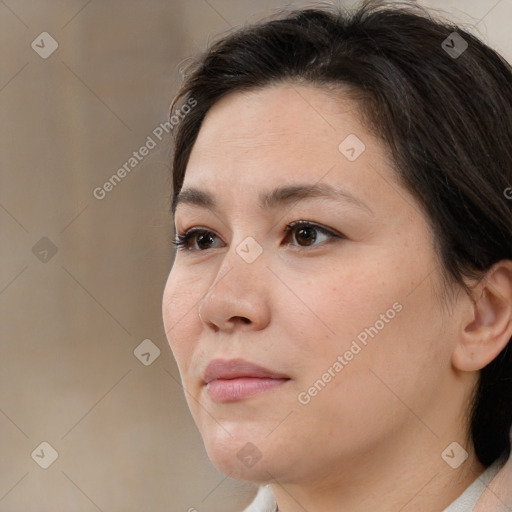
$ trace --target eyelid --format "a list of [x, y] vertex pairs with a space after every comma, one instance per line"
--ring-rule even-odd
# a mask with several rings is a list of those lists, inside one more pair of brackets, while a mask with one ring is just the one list
[[196, 233], [211, 234], [220, 239], [221, 239], [219, 235], [212, 230], [204, 227], [199, 226], [195, 226], [186, 230], [181, 234], [177, 229], [175, 230], [176, 234], [175, 240], [172, 242], [178, 250], [187, 250], [193, 252], [204, 252], [209, 249], [203, 250], [191, 249], [190, 244], [190, 240]]
[[285, 228], [285, 232], [288, 233], [295, 228], [301, 226], [308, 226], [315, 227], [317, 230], [334, 237], [340, 237], [346, 238], [344, 235], [336, 231], [321, 224], [312, 221], [302, 220], [298, 220], [289, 223]]
[[[196, 233], [209, 234], [213, 235], [219, 239], [222, 240], [220, 236], [214, 231], [208, 228], [199, 226], [195, 226], [181, 232], [180, 234], [176, 228], [176, 239], [173, 243], [177, 249], [186, 250], [193, 252], [205, 252], [215, 247], [203, 250], [197, 249], [192, 249], [190, 246], [190, 240]], [[316, 222], [305, 220], [302, 219], [288, 223], [285, 227], [284, 231], [287, 238], [293, 230], [302, 226], [306, 226], [315, 228], [318, 231], [328, 236], [332, 239], [347, 239], [343, 234]], [[286, 244], [298, 250], [302, 250], [324, 245], [325, 241], [323, 243], [310, 246], [303, 246], [290, 244]]]

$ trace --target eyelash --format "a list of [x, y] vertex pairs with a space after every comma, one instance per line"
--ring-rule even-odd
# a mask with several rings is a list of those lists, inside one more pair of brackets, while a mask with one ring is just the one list
[[[218, 236], [211, 231], [200, 228], [191, 228], [183, 234], [176, 233], [176, 238], [172, 242], [178, 250], [185, 251], [189, 250], [192, 251], [203, 252], [208, 249], [191, 249], [191, 240], [195, 234], [209, 234], [214, 236]], [[303, 220], [299, 220], [291, 223], [286, 226], [285, 229], [286, 236], [289, 236], [295, 229], [307, 227], [313, 228], [322, 233], [332, 238], [344, 239], [345, 237], [313, 222]], [[294, 246], [305, 248], [312, 247], [310, 246]]]

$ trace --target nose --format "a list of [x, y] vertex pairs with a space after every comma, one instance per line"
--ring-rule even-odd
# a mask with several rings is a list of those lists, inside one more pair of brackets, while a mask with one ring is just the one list
[[265, 328], [270, 321], [270, 292], [269, 279], [273, 276], [266, 266], [264, 255], [260, 255], [256, 260], [249, 263], [240, 256], [234, 246], [226, 255], [221, 265], [214, 281], [199, 304], [199, 317], [204, 326], [215, 331], [231, 332], [237, 329], [246, 330], [260, 330]]

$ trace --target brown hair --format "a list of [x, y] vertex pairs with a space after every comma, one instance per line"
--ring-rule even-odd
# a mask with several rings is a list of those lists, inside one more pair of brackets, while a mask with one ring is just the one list
[[[366, 0], [354, 13], [330, 8], [315, 8], [298, 10], [238, 30], [212, 45], [193, 67], [171, 107], [193, 98], [197, 103], [177, 127], [173, 166], [173, 214], [183, 182], [189, 156], [207, 111], [222, 97], [231, 92], [259, 88], [276, 83], [297, 80], [320, 86], [343, 86], [357, 92], [362, 114], [389, 149], [399, 178], [417, 199], [430, 223], [446, 282], [459, 285], [470, 294], [465, 278], [480, 279], [493, 264], [503, 259], [512, 259], [512, 203], [503, 193], [512, 183], [512, 68], [502, 57], [474, 36], [449, 22], [436, 20], [419, 6]], [[491, 363], [481, 370], [470, 413], [471, 436], [478, 459], [487, 467], [501, 455], [510, 453], [509, 433], [512, 421], [512, 357], [510, 343]]]

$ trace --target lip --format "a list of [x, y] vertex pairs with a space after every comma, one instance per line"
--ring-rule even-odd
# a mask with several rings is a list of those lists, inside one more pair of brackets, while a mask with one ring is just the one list
[[285, 375], [242, 359], [233, 359], [229, 360], [217, 359], [209, 363], [203, 375], [203, 381], [207, 391], [211, 399], [216, 402], [233, 402], [242, 400], [271, 389], [275, 389], [291, 379]]

